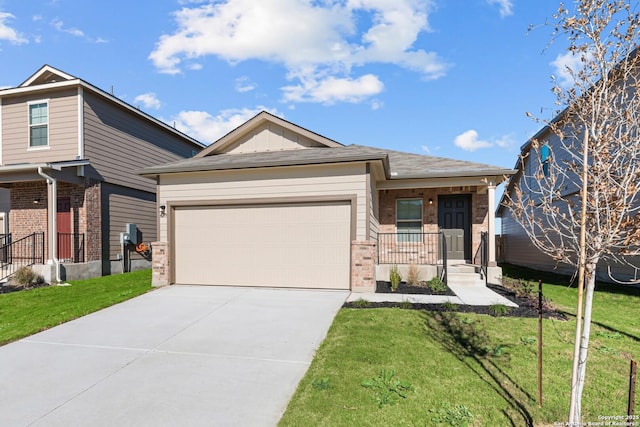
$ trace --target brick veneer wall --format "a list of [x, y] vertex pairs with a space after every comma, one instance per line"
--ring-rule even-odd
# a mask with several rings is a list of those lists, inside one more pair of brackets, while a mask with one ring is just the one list
[[152, 250], [152, 287], [158, 287], [169, 285], [169, 245], [165, 242], [151, 242]]
[[375, 242], [369, 241], [353, 241], [351, 247], [351, 288], [352, 292], [375, 292], [376, 286], [375, 276], [376, 250]]
[[[79, 185], [59, 182], [57, 188], [57, 198], [70, 198], [72, 233], [85, 233], [85, 261], [101, 260], [101, 241], [100, 182], [88, 180], [84, 185]], [[45, 259], [49, 259], [47, 230], [48, 218], [48, 184], [44, 181], [18, 183], [12, 184], [10, 196], [9, 230], [14, 241], [35, 232], [45, 232]], [[34, 203], [37, 199], [38, 203]]]
[[[396, 200], [400, 198], [421, 198], [423, 202], [423, 232], [438, 232], [438, 195], [471, 195], [471, 232], [472, 236], [471, 243], [471, 257], [477, 252], [480, 244], [480, 232], [488, 230], [488, 194], [477, 194], [476, 188], [472, 187], [466, 191], [458, 191], [454, 188], [428, 189], [385, 190], [379, 191], [379, 210], [380, 218], [379, 233], [396, 233]], [[433, 204], [429, 204], [429, 199], [433, 199]]]
[[102, 260], [102, 215], [101, 182], [93, 180], [87, 180], [86, 187], [84, 194], [86, 230], [86, 251], [87, 261]]

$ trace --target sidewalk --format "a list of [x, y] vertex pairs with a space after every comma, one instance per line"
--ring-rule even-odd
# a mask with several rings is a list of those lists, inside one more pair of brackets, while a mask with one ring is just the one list
[[491, 306], [489, 305], [502, 304], [509, 307], [519, 307], [515, 303], [484, 286], [466, 285], [455, 285], [452, 284], [448, 286], [457, 296], [410, 294], [376, 293], [351, 293], [347, 299], [347, 302], [353, 302], [362, 299], [371, 302], [405, 302], [431, 304], [441, 304], [447, 302], [462, 305]]

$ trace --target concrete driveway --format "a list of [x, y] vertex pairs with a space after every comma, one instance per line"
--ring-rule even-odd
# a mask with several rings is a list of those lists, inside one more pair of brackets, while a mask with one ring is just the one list
[[155, 291], [0, 348], [0, 426], [272, 426], [277, 423], [338, 310], [348, 295], [348, 291], [327, 291], [216, 287], [172, 286]]

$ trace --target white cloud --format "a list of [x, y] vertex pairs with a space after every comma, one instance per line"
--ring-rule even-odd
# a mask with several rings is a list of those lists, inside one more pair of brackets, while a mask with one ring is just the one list
[[93, 38], [85, 34], [85, 32], [77, 28], [73, 27], [65, 27], [63, 21], [57, 18], [52, 20], [50, 24], [58, 31], [64, 33], [69, 34], [75, 37], [83, 38], [88, 41], [92, 43], [99, 44], [104, 44], [109, 42], [108, 40], [102, 37]]
[[155, 93], [148, 93], [140, 94], [134, 98], [134, 102], [140, 104], [147, 109], [153, 109], [157, 110], [161, 108], [162, 104], [157, 97]]
[[511, 135], [506, 135], [492, 141], [483, 140], [479, 139], [478, 131], [473, 130], [468, 130], [457, 136], [454, 141], [454, 144], [458, 147], [466, 151], [475, 151], [479, 149], [497, 146], [501, 148], [508, 148], [513, 147], [514, 141]]
[[230, 109], [221, 111], [218, 115], [214, 116], [204, 111], [183, 111], [172, 117], [171, 122], [175, 123], [176, 128], [185, 133], [206, 144], [210, 144], [228, 133], [244, 123], [248, 120], [262, 111], [267, 111], [275, 115], [281, 115], [275, 110], [260, 106], [254, 109]]
[[64, 28], [64, 22], [57, 18], [53, 20], [52, 19], [51, 24], [56, 30], [72, 35], [76, 37], [84, 37], [85, 35], [83, 31], [74, 27], [68, 28]]
[[584, 67], [583, 59], [586, 55], [587, 60], [592, 58], [593, 54], [589, 52], [585, 53], [579, 53], [575, 54], [569, 51], [564, 54], [559, 54], [550, 64], [554, 69], [555, 76], [559, 85], [563, 87], [568, 87], [574, 84], [575, 80], [571, 74], [577, 75]]
[[196, 6], [186, 6], [173, 14], [178, 27], [174, 33], [161, 36], [149, 58], [161, 73], [178, 74], [193, 61], [210, 54], [233, 64], [253, 59], [285, 65], [287, 78], [294, 83], [283, 88], [285, 99], [309, 102], [360, 102], [369, 96], [379, 93], [383, 86], [379, 79], [370, 73], [354, 77], [353, 68], [375, 63], [393, 64], [419, 73], [426, 79], [435, 79], [443, 76], [449, 66], [435, 53], [413, 47], [420, 34], [429, 30], [428, 16], [433, 0], [325, 0], [312, 2], [307, 0], [281, 0], [277, 2], [256, 2], [252, 0], [224, 0]]
[[248, 92], [254, 90], [257, 86], [258, 85], [253, 82], [252, 82], [250, 78], [246, 76], [238, 77], [235, 81], [235, 90], [238, 92], [243, 93]]
[[317, 79], [313, 77], [302, 77], [302, 84], [295, 86], [287, 86], [283, 88], [285, 101], [297, 102], [316, 102], [330, 105], [339, 102], [344, 102], [357, 103], [371, 96], [379, 94], [383, 89], [384, 85], [377, 77], [371, 74], [368, 74], [356, 79], [346, 78], [338, 78], [331, 76]]
[[513, 14], [513, 4], [511, 0], [487, 0], [488, 4], [492, 5], [496, 4], [499, 6], [499, 10], [500, 16], [504, 18], [504, 17], [509, 16]]
[[6, 40], [13, 44], [21, 44], [28, 43], [28, 40], [25, 38], [14, 29], [10, 27], [7, 22], [16, 17], [10, 13], [4, 12], [0, 12], [0, 40]]
[[372, 110], [378, 110], [382, 108], [383, 108], [384, 104], [383, 101], [382, 101], [378, 99], [373, 99], [370, 104]]

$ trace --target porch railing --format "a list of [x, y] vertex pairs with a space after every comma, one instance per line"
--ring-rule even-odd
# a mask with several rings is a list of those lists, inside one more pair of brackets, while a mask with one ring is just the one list
[[488, 240], [489, 236], [487, 232], [481, 232], [481, 240], [478, 249], [474, 258], [474, 264], [478, 265], [479, 264], [481, 268], [481, 273], [482, 277], [487, 285], [488, 277], [487, 278], [488, 262], [489, 242]]
[[442, 280], [446, 283], [447, 270], [446, 242], [443, 233], [439, 232], [434, 232], [430, 233], [378, 233], [377, 250], [377, 254], [378, 264], [417, 264], [442, 266], [441, 275]]
[[44, 264], [44, 232], [37, 232], [17, 240], [12, 241], [11, 235], [0, 235], [0, 242], [3, 246], [0, 246], [0, 280], [3, 280], [14, 274], [19, 268], [36, 264]]
[[57, 233], [57, 255], [60, 260], [64, 262], [82, 263], [85, 262], [85, 235], [82, 233]]

